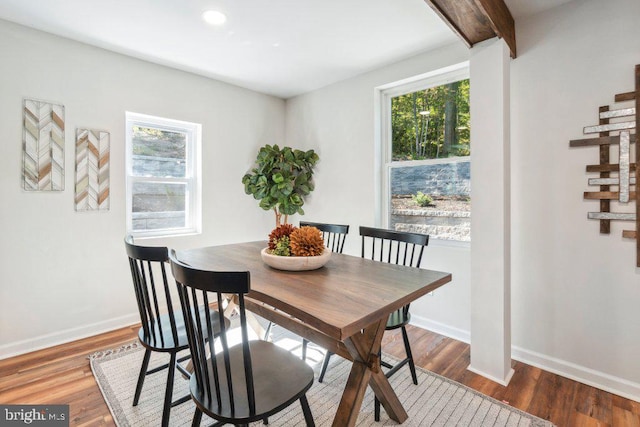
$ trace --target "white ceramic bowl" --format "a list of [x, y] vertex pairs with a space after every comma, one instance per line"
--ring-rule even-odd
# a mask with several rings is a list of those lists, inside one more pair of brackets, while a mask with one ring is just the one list
[[268, 247], [261, 250], [261, 255], [263, 262], [273, 268], [288, 271], [301, 271], [314, 270], [322, 267], [328, 262], [331, 256], [331, 251], [327, 249], [324, 250], [323, 254], [316, 256], [300, 257], [302, 256], [281, 256], [273, 255], [268, 253]]

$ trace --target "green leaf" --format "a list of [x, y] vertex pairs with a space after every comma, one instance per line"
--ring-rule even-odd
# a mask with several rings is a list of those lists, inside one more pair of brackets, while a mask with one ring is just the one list
[[284, 159], [289, 163], [294, 162], [295, 158], [293, 152], [287, 146], [284, 152]]
[[269, 210], [273, 208], [273, 204], [272, 204], [270, 199], [268, 198], [262, 198], [264, 199], [260, 200], [259, 206], [263, 209], [265, 210]]
[[296, 177], [295, 182], [296, 185], [299, 186], [306, 184], [308, 180], [308, 178], [307, 174], [301, 174]]
[[284, 179], [283, 175], [279, 172], [272, 175], [272, 180], [277, 184], [281, 183], [285, 180]]

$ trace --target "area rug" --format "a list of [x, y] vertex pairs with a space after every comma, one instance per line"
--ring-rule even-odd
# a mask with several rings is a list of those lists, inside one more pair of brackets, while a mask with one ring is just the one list
[[[553, 424], [511, 407], [448, 379], [423, 369], [418, 369], [419, 386], [413, 385], [408, 369], [403, 368], [389, 380], [410, 417], [402, 426], [533, 426], [547, 427]], [[161, 416], [166, 377], [166, 370], [147, 376], [138, 406], [132, 407], [132, 402], [138, 373], [145, 350], [137, 342], [119, 349], [90, 355], [90, 363], [97, 382], [118, 427], [158, 425]], [[315, 381], [307, 395], [315, 422], [317, 426], [330, 426], [339, 402], [350, 367], [350, 363], [339, 357], [333, 356], [322, 384]], [[374, 422], [373, 406], [373, 394], [369, 388], [365, 396], [356, 426], [381, 426], [396, 425], [382, 409], [380, 422]], [[304, 420], [299, 404], [293, 404], [282, 412], [269, 418], [269, 426], [304, 426]], [[170, 426], [190, 426], [195, 406], [189, 401], [171, 409]], [[174, 399], [188, 394], [188, 381], [177, 373], [174, 388]], [[317, 348], [309, 352], [308, 363], [313, 365], [317, 375], [320, 368], [322, 355]], [[151, 357], [150, 368], [167, 362], [169, 356], [155, 353]], [[284, 347], [296, 346], [297, 340], [282, 340]], [[212, 421], [203, 417], [202, 426], [210, 425]], [[259, 422], [251, 425], [260, 426], [264, 424]]]

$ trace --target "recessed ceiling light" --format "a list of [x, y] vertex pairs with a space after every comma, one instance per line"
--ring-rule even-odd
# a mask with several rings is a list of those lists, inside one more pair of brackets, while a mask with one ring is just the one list
[[214, 10], [206, 10], [202, 15], [202, 17], [207, 24], [218, 26], [224, 24], [226, 21], [226, 15], [218, 11]]

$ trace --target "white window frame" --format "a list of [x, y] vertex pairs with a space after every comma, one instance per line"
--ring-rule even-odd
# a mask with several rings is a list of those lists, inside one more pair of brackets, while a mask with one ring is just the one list
[[[414, 166], [455, 162], [462, 160], [471, 161], [471, 156], [445, 158], [408, 161], [392, 161], [392, 154], [391, 103], [392, 98], [422, 90], [451, 83], [470, 78], [469, 61], [460, 63], [423, 74], [375, 88], [374, 96], [375, 102], [374, 108], [375, 112], [375, 184], [376, 209], [375, 222], [378, 227], [389, 228], [391, 204], [389, 199], [391, 170], [396, 167]], [[468, 242], [441, 240], [433, 235], [433, 239], [456, 245], [469, 245]]]
[[[159, 117], [132, 112], [126, 112], [126, 160], [125, 164], [126, 172], [126, 219], [127, 233], [135, 237], [158, 237], [197, 234], [201, 233], [201, 199], [202, 195], [201, 182], [201, 136], [202, 132], [200, 124]], [[174, 132], [185, 133], [187, 138], [185, 150], [185, 177], [142, 177], [133, 175], [133, 129], [135, 125]], [[148, 230], [133, 230], [133, 185], [138, 182], [146, 182], [174, 184], [186, 184], [185, 227]]]

